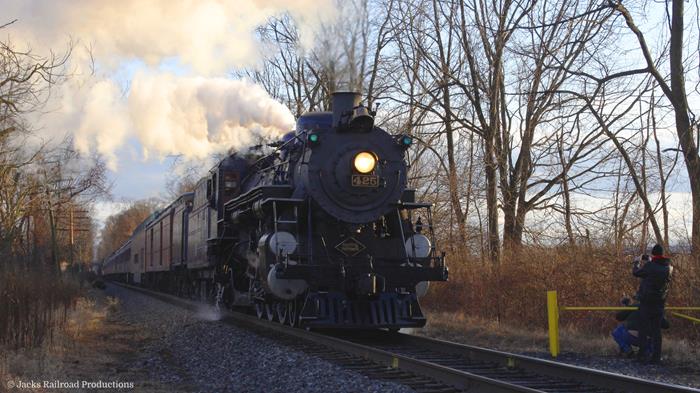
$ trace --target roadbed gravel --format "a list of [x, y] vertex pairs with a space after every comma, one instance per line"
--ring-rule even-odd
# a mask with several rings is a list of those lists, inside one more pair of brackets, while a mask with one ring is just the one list
[[132, 375], [136, 368], [148, 375], [152, 382], [137, 385], [136, 391], [148, 391], [148, 384], [161, 387], [167, 386], [176, 392], [391, 392], [399, 393], [414, 392], [410, 387], [390, 382], [374, 380], [249, 331], [217, 321], [216, 315], [209, 311], [192, 312], [119, 286], [108, 285], [104, 295], [119, 299], [119, 305], [114, 313], [116, 319], [147, 331], [148, 340], [136, 352], [130, 366]]

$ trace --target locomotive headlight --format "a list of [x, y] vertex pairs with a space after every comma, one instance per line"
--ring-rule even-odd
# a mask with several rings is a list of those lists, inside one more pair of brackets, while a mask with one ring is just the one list
[[353, 163], [354, 167], [359, 173], [366, 174], [371, 172], [376, 168], [377, 159], [373, 153], [367, 152], [359, 152], [355, 157]]

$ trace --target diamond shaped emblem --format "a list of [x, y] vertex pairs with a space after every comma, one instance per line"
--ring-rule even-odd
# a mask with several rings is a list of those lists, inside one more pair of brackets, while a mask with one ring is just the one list
[[334, 247], [342, 253], [347, 256], [353, 256], [357, 254], [366, 248], [363, 244], [354, 238], [350, 237], [345, 239]]

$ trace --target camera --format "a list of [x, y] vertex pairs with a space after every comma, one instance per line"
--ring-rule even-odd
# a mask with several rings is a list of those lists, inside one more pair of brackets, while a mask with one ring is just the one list
[[633, 262], [635, 265], [639, 265], [641, 263], [645, 263], [649, 261], [650, 259], [648, 254], [642, 254], [641, 256], [639, 255], [635, 257], [634, 256]]

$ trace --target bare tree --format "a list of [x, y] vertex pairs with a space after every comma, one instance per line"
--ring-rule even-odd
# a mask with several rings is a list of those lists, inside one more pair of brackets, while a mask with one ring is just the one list
[[[75, 223], [76, 217], [73, 213], [84, 210], [95, 198], [106, 194], [109, 188], [105, 176], [106, 171], [104, 163], [99, 157], [84, 157], [77, 153], [70, 138], [51, 145], [31, 143], [34, 130], [26, 118], [28, 114], [42, 110], [53, 86], [65, 80], [69, 76], [64, 72], [70, 53], [70, 45], [64, 55], [37, 56], [30, 51], [17, 50], [10, 42], [4, 41], [0, 43], [0, 253], [16, 260], [22, 259], [30, 263], [35, 263], [43, 259], [44, 254], [50, 255], [50, 266], [57, 270], [62, 255], [73, 261], [76, 238], [86, 243], [79, 245], [78, 257], [83, 249], [90, 253], [92, 246], [91, 225], [76, 229]], [[70, 225], [61, 227], [66, 216]]]
[[257, 30], [262, 43], [273, 49], [266, 57], [261, 68], [245, 70], [240, 74], [251, 78], [262, 86], [274, 97], [285, 103], [297, 117], [307, 111], [330, 109], [330, 93], [340, 90], [352, 90], [362, 92], [367, 98], [366, 105], [371, 106], [387, 89], [384, 76], [389, 74], [390, 64], [383, 61], [383, 52], [392, 39], [388, 23], [395, 0], [355, 0], [338, 3], [339, 11], [343, 16], [323, 26], [318, 36], [314, 38], [315, 45], [309, 49], [303, 46], [298, 28], [289, 16], [274, 18]]
[[634, 34], [637, 40], [645, 62], [646, 67], [618, 75], [615, 77], [625, 77], [632, 73], [648, 73], [653, 77], [666, 99], [670, 101], [675, 117], [675, 127], [690, 183], [693, 215], [691, 241], [694, 255], [700, 265], [700, 158], [698, 150], [698, 141], [694, 140], [693, 128], [697, 128], [698, 124], [689, 107], [684, 68], [684, 32], [685, 28], [684, 5], [684, 0], [671, 0], [671, 14], [668, 26], [670, 34], [668, 58], [669, 71], [668, 76], [663, 76], [658, 67], [659, 62], [654, 58], [643, 34], [636, 25], [630, 11], [620, 2], [610, 2], [611, 7], [624, 19], [626, 25]]
[[[489, 253], [492, 260], [498, 260], [500, 251], [499, 208], [504, 212], [503, 234], [506, 245], [510, 248], [521, 244], [527, 213], [546, 204], [558, 194], [555, 190], [565, 176], [579, 163], [590, 159], [603, 134], [598, 127], [576, 142], [585, 144], [574, 150], [562, 172], [554, 171], [548, 157], [561, 149], [561, 140], [550, 124], [554, 119], [564, 116], [575, 117], [560, 99], [557, 90], [570, 76], [559, 67], [580, 68], [590, 54], [585, 50], [601, 31], [600, 23], [587, 17], [604, 12], [605, 8], [589, 4], [582, 10], [576, 2], [504, 2], [497, 5], [480, 1], [449, 3], [430, 1], [408, 1], [399, 3], [399, 21], [406, 25], [398, 42], [401, 58], [419, 60], [418, 67], [404, 66], [406, 70], [414, 70], [412, 79], [419, 84], [420, 92], [411, 96], [425, 96], [425, 102], [416, 104], [438, 117], [444, 127], [441, 132], [446, 143], [444, 155], [452, 209], [459, 224], [460, 242], [465, 240], [467, 210], [461, 184], [456, 184], [460, 172], [456, 164], [459, 154], [455, 141], [471, 134], [478, 136], [482, 143]], [[584, 176], [588, 171], [580, 170], [577, 177]]]
[[[41, 146], [32, 151], [24, 146], [25, 137], [32, 131], [24, 118], [25, 114], [40, 107], [44, 102], [47, 90], [63, 77], [63, 70], [68, 56], [43, 58], [28, 51], [16, 50], [10, 42], [2, 41], [0, 45], [0, 188], [1, 192], [0, 207], [0, 252], [11, 254], [14, 242], [28, 225], [27, 208], [37, 192], [35, 188], [31, 187], [32, 181], [30, 174], [33, 165], [42, 152]], [[10, 25], [5, 23], [0, 29]]]

